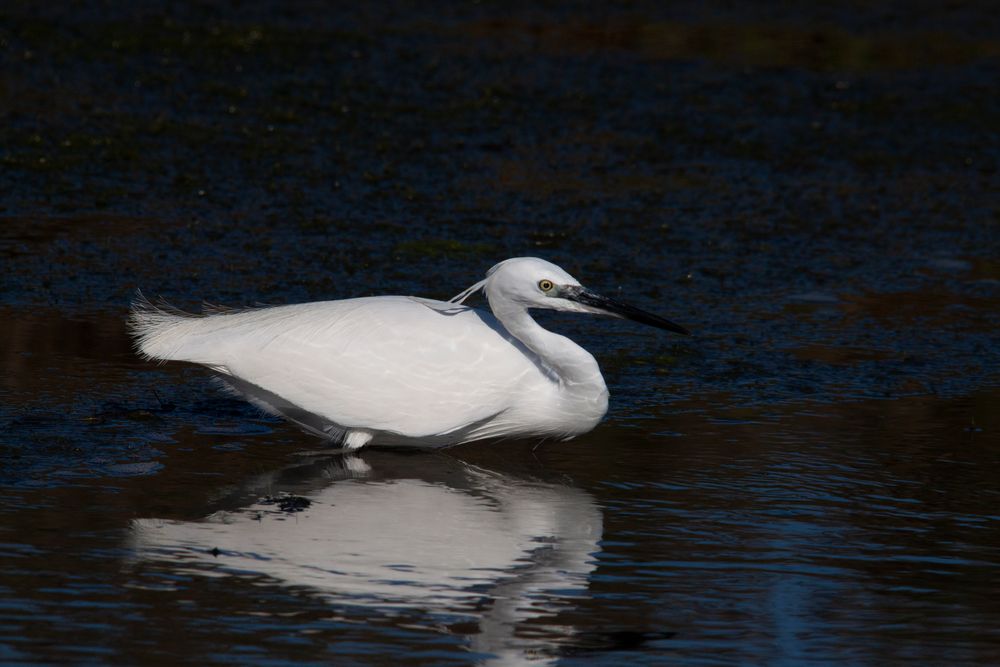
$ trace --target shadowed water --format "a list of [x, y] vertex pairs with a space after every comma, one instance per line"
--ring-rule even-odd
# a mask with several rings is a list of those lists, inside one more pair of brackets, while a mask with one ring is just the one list
[[[345, 7], [266, 2], [42, 4], [12, 1], [0, 11], [0, 664], [699, 664], [995, 664], [1000, 653], [1000, 388], [1000, 251], [996, 178], [1000, 154], [999, 15], [988, 3], [789, 3], [458, 3], [435, 10], [398, 1]], [[483, 442], [435, 453], [364, 450], [351, 458], [316, 454], [318, 441], [221, 393], [197, 367], [148, 364], [135, 357], [123, 323], [135, 288], [195, 311], [202, 300], [232, 306], [392, 294], [447, 298], [479, 279], [496, 260], [534, 254], [563, 266], [590, 288], [676, 321], [695, 333], [684, 339], [621, 321], [540, 313], [540, 321], [595, 353], [611, 390], [610, 414], [595, 431], [569, 443]]]
[[[0, 641], [6, 662], [185, 660], [190, 657], [261, 664], [272, 660], [458, 664], [570, 661], [659, 663], [667, 657], [762, 662], [825, 662], [832, 656], [854, 661], [989, 662], [996, 646], [998, 604], [992, 589], [998, 565], [996, 389], [949, 399], [921, 396], [891, 400], [800, 403], [725, 411], [692, 397], [641, 419], [613, 420], [570, 444], [486, 443], [435, 453], [364, 451], [353, 457], [302, 455], [315, 441], [222, 396], [195, 370], [149, 370], [113, 335], [121, 323], [97, 320], [87, 330], [100, 334], [54, 355], [37, 336], [6, 343], [25, 363], [5, 379], [5, 392], [46, 398], [8, 421], [4, 474]], [[46, 321], [64, 336], [80, 324]]]

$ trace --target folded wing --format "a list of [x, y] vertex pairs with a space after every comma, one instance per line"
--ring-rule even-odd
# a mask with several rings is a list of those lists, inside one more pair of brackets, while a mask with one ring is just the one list
[[153, 359], [186, 361], [204, 365], [230, 379], [234, 387], [252, 399], [254, 387], [264, 391], [255, 403], [292, 419], [312, 430], [326, 423], [332, 429], [380, 431], [409, 438], [431, 438], [465, 430], [503, 413], [517, 397], [521, 387], [542, 373], [532, 356], [487, 313], [454, 304], [407, 297], [385, 296], [211, 313], [196, 316], [152, 305], [143, 299], [135, 304], [130, 321], [140, 353]]

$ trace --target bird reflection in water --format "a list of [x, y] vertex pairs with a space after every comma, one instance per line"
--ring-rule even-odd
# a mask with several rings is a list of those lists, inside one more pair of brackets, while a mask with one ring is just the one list
[[[602, 534], [602, 515], [592, 497], [581, 489], [472, 466], [446, 455], [416, 457], [385, 451], [323, 459], [258, 478], [233, 494], [257, 499], [236, 510], [218, 511], [199, 521], [140, 519], [132, 523], [131, 544], [137, 559], [167, 561], [186, 572], [262, 574], [287, 586], [307, 589], [337, 605], [361, 606], [381, 614], [405, 609], [450, 619], [463, 616], [479, 627], [469, 635], [471, 651], [492, 656], [486, 663], [509, 664], [556, 655], [556, 647], [535, 631], [529, 639], [516, 631], [527, 622], [554, 614], [586, 590]], [[284, 507], [300, 510], [290, 514], [263, 495], [299, 498]]]

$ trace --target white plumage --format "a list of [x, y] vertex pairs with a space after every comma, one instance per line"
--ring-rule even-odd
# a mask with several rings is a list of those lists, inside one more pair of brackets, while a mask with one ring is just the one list
[[[351, 450], [369, 443], [437, 447], [490, 437], [548, 437], [565, 439], [590, 431], [607, 411], [607, 390], [595, 358], [569, 339], [541, 328], [528, 314], [528, 307], [616, 315], [686, 334], [679, 325], [589, 292], [561, 268], [538, 258], [514, 258], [493, 266], [486, 278], [448, 302], [405, 296], [370, 297], [233, 311], [211, 309], [199, 316], [156, 306], [140, 297], [134, 304], [129, 322], [140, 353], [149, 359], [186, 361], [206, 366], [252, 403]], [[493, 314], [460, 304], [468, 295], [484, 289]]]

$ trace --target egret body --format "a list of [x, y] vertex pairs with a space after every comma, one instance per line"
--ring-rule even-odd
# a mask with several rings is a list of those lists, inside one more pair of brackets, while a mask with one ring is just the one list
[[[606, 413], [608, 392], [595, 357], [569, 339], [540, 327], [527, 311], [532, 308], [611, 315], [686, 334], [686, 329], [661, 318], [591, 292], [558, 266], [537, 258], [512, 258], [493, 266], [486, 277], [447, 302], [408, 296], [379, 296], [232, 311], [213, 309], [197, 316], [155, 305], [140, 297], [133, 305], [129, 323], [140, 354], [150, 359], [193, 362], [212, 369], [226, 384], [256, 406], [349, 449], [375, 444], [441, 447], [489, 437], [534, 437], [566, 439], [591, 431]], [[482, 289], [493, 314], [463, 305], [464, 299]]]

